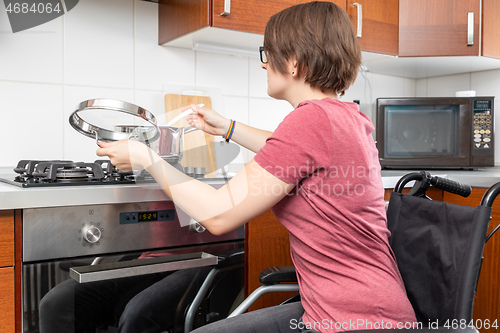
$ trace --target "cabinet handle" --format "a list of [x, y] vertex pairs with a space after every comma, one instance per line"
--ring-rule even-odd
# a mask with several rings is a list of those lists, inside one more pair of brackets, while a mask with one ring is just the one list
[[467, 45], [470, 46], [474, 44], [474, 12], [468, 12], [468, 20], [467, 39]]
[[231, 0], [224, 0], [224, 11], [219, 15], [224, 16], [228, 16], [230, 14]]
[[362, 5], [359, 3], [352, 3], [354, 4], [352, 5], [357, 7], [357, 37], [360, 38], [362, 37]]

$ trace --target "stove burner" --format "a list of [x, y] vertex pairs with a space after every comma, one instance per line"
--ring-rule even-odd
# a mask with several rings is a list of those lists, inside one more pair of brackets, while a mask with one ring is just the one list
[[56, 178], [59, 179], [63, 179], [88, 178], [88, 174], [87, 169], [81, 168], [71, 168], [69, 169], [65, 169], [57, 170], [56, 174]]

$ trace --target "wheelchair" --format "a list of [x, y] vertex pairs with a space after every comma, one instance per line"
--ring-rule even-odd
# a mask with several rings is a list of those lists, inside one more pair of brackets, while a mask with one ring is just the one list
[[[391, 232], [389, 242], [395, 256], [410, 302], [414, 309], [418, 323], [422, 323], [418, 328], [345, 331], [363, 333], [386, 333], [398, 331], [426, 333], [456, 332], [465, 333], [478, 332], [473, 323], [472, 311], [482, 260], [484, 245], [499, 228], [500, 224], [487, 234], [493, 203], [500, 191], [500, 182], [492, 186], [483, 195], [480, 205], [476, 207], [464, 206], [432, 200], [425, 195], [430, 186], [466, 197], [471, 194], [471, 187], [448, 179], [432, 176], [426, 171], [408, 173], [398, 181], [391, 195], [387, 210], [388, 227]], [[262, 295], [269, 292], [298, 291], [297, 279], [294, 267], [270, 267], [262, 271], [259, 278], [262, 285], [244, 300], [228, 317], [233, 317], [243, 313]], [[403, 190], [411, 181], [415, 181], [408, 194], [402, 194]], [[438, 325], [431, 327], [430, 323]]]

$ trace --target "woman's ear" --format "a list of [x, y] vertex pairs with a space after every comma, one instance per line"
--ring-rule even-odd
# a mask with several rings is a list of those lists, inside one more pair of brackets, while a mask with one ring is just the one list
[[297, 76], [298, 74], [297, 60], [295, 56], [289, 61], [289, 72], [290, 72], [292, 76]]

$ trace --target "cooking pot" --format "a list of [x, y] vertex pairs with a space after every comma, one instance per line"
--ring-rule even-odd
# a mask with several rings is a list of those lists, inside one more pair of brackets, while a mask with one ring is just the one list
[[[124, 101], [109, 99], [90, 99], [79, 103], [69, 119], [71, 126], [80, 133], [87, 136], [95, 139], [98, 145], [99, 140], [107, 142], [128, 139], [137, 140], [145, 143], [158, 153], [165, 161], [172, 163], [177, 163], [182, 159], [184, 143], [184, 134], [197, 130], [195, 127], [177, 127], [169, 126], [191, 113], [191, 109], [185, 111], [165, 126], [158, 126], [155, 118], [152, 113], [141, 107]], [[121, 121], [125, 121], [126, 124], [118, 125]], [[199, 103], [198, 108], [204, 105]]]
[[[184, 148], [184, 135], [199, 129], [192, 127], [183, 127], [161, 126], [157, 126], [159, 130], [159, 136], [157, 140], [153, 142], [149, 142], [151, 149], [155, 150], [163, 159], [170, 163], [177, 163], [182, 160]], [[148, 133], [149, 131], [143, 127], [131, 126], [115, 126], [115, 131], [122, 133], [129, 133], [129, 139], [143, 141], [143, 133]]]

